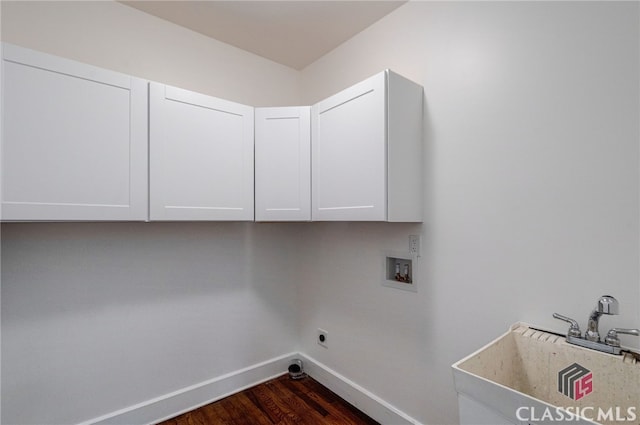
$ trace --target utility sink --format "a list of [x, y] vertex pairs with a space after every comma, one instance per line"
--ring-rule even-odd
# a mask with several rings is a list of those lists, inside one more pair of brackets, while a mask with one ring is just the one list
[[565, 337], [534, 329], [527, 324], [517, 323], [507, 332], [489, 344], [453, 365], [454, 381], [459, 400], [460, 424], [556, 424], [561, 423], [584, 424], [625, 424], [640, 425], [640, 363], [638, 354], [624, 351], [622, 355], [612, 355], [569, 344], [565, 341]]

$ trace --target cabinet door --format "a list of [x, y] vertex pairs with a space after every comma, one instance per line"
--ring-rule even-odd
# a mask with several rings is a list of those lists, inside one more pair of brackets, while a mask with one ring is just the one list
[[3, 78], [2, 189], [2, 220], [147, 220], [147, 82], [128, 76], [6, 44], [3, 44], [2, 74]]
[[386, 103], [385, 91], [386, 81], [384, 71], [313, 106], [312, 113], [312, 220], [373, 221], [386, 221]]
[[254, 197], [253, 108], [224, 100], [152, 82], [150, 88], [150, 219], [155, 220], [254, 220]]
[[287, 107], [285, 108], [258, 108], [255, 112], [255, 147], [256, 221], [307, 221], [311, 219], [311, 214], [310, 135], [310, 107]]

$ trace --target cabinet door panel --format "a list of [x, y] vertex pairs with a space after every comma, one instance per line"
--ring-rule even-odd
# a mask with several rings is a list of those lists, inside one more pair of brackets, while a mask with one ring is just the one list
[[311, 219], [310, 208], [311, 179], [310, 172], [310, 107], [287, 107], [285, 108], [256, 108], [256, 134], [255, 143], [256, 165], [256, 221], [307, 221]]
[[385, 75], [381, 73], [349, 88], [315, 105], [312, 110], [313, 180], [313, 220], [364, 220], [381, 221], [386, 220], [386, 138]]
[[151, 83], [150, 122], [151, 220], [253, 220], [253, 108], [227, 101], [159, 84]]
[[9, 45], [3, 45], [3, 76], [4, 84], [3, 103], [2, 212], [4, 220], [145, 220], [147, 216], [147, 83], [142, 80]]

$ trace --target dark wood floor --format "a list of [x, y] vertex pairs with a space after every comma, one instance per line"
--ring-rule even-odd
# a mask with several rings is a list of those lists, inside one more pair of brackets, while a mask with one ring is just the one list
[[213, 424], [236, 425], [318, 425], [323, 424], [346, 425], [380, 425], [310, 377], [293, 381], [286, 375], [277, 378], [164, 422], [158, 425], [209, 425]]

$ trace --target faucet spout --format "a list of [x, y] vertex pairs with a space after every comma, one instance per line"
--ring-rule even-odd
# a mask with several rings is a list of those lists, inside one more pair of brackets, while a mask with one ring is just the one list
[[614, 297], [607, 295], [603, 295], [598, 301], [595, 309], [591, 313], [589, 317], [587, 329], [585, 333], [585, 338], [590, 341], [598, 342], [600, 341], [599, 326], [599, 319], [603, 314], [612, 315], [617, 315], [619, 312], [619, 303]]
[[582, 347], [616, 355], [622, 354], [622, 350], [618, 334], [624, 334], [640, 336], [640, 329], [628, 329], [614, 328], [609, 331], [604, 341], [601, 341], [598, 327], [600, 318], [603, 314], [610, 315], [614, 315], [619, 314], [619, 305], [617, 300], [611, 296], [605, 295], [600, 298], [595, 308], [589, 316], [588, 327], [583, 338], [581, 335], [579, 325], [576, 321], [570, 318], [554, 313], [553, 317], [569, 323], [570, 327], [567, 333], [566, 342], [572, 344]]

